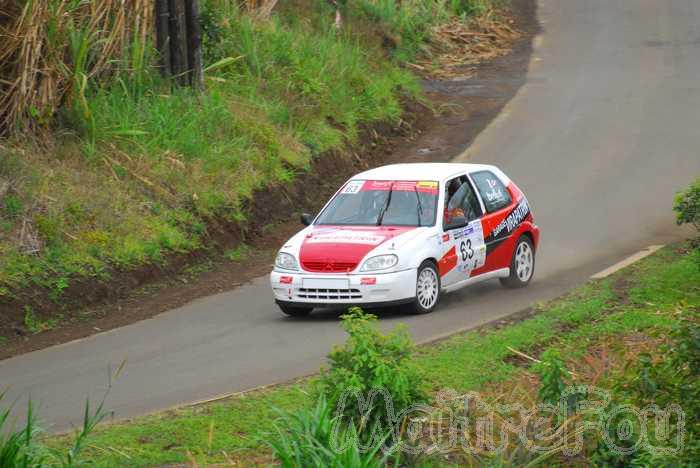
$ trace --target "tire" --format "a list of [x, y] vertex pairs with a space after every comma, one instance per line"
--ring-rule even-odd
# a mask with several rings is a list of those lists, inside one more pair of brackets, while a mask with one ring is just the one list
[[278, 304], [278, 306], [284, 314], [293, 317], [303, 317], [308, 316], [312, 312], [313, 308], [305, 307], [296, 307], [282, 304]]
[[437, 267], [434, 262], [427, 260], [421, 264], [417, 270], [416, 283], [416, 296], [413, 302], [407, 304], [407, 309], [410, 313], [417, 314], [424, 314], [432, 312], [439, 302], [441, 289], [440, 276]]
[[535, 263], [535, 251], [531, 239], [526, 235], [522, 235], [517, 241], [510, 264], [510, 275], [506, 278], [500, 278], [501, 284], [508, 288], [521, 288], [527, 286], [534, 275]]

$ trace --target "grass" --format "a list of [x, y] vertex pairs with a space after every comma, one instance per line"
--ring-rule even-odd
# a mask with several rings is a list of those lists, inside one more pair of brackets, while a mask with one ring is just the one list
[[[508, 360], [515, 355], [507, 347], [532, 354], [552, 349], [565, 349], [574, 360], [577, 352], [583, 353], [602, 339], [648, 330], [665, 331], [673, 325], [675, 310], [679, 303], [696, 307], [700, 304], [700, 271], [690, 256], [674, 247], [667, 247], [641, 262], [618, 273], [611, 278], [586, 284], [563, 297], [539, 306], [535, 316], [498, 329], [488, 328], [458, 334], [438, 344], [421, 347], [415, 360], [434, 390], [449, 388], [462, 392], [514, 381], [522, 369]], [[92, 446], [102, 448], [91, 452], [98, 466], [146, 466], [159, 464], [188, 462], [190, 453], [198, 463], [226, 462], [227, 458], [268, 462], [268, 453], [257, 437], [274, 429], [275, 407], [290, 411], [313, 405], [310, 395], [311, 382], [307, 380], [241, 395], [224, 401], [196, 407], [180, 409], [100, 428], [92, 440]]]

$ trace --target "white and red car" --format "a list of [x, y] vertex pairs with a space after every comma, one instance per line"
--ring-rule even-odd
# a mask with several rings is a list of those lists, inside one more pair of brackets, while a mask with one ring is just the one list
[[535, 224], [525, 195], [500, 169], [489, 165], [438, 163], [389, 165], [358, 174], [343, 185], [315, 218], [307, 214], [302, 215], [302, 222], [308, 226], [291, 238], [279, 251], [270, 279], [276, 302], [285, 314], [296, 316], [307, 315], [313, 308], [352, 305], [371, 307], [401, 304], [414, 313], [430, 313], [437, 305], [440, 295], [483, 280], [498, 278], [507, 287], [522, 287], [528, 284], [534, 272], [535, 254], [539, 239], [539, 229]]

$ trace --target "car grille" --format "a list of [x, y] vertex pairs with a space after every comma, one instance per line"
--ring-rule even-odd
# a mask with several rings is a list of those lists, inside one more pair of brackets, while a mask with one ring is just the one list
[[362, 293], [357, 289], [323, 289], [299, 288], [297, 295], [298, 297], [304, 299], [314, 299], [337, 300], [362, 299]]
[[302, 264], [305, 270], [309, 271], [320, 272], [345, 272], [352, 271], [356, 268], [357, 264], [356, 262], [325, 262], [304, 261]]

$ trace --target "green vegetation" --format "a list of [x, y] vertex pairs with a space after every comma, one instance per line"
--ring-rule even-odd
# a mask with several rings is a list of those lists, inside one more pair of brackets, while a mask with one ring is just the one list
[[[104, 417], [103, 402], [92, 412], [90, 406], [86, 404], [82, 427], [76, 430], [71, 442], [60, 448], [54, 449], [48, 447], [40, 441], [41, 430], [37, 423], [37, 417], [33, 404], [29, 400], [26, 421], [22, 427], [16, 428], [11, 422], [11, 409], [0, 410], [0, 467], [7, 468], [33, 468], [56, 467], [71, 468], [85, 465], [89, 463], [82, 455], [88, 438], [96, 426]], [[4, 395], [0, 394], [0, 403]]]
[[[391, 437], [391, 431], [387, 432], [368, 446], [367, 450], [361, 451], [359, 443], [354, 443], [357, 439], [357, 433], [354, 424], [350, 424], [346, 432], [334, 434], [334, 425], [338, 419], [333, 416], [335, 408], [322, 394], [313, 410], [305, 409], [292, 413], [282, 413], [275, 425], [275, 435], [268, 435], [264, 442], [269, 445], [276, 460], [285, 468], [308, 466], [339, 468], [351, 467], [358, 468], [383, 468], [391, 458], [397, 457], [391, 450], [381, 451], [384, 443]], [[348, 447], [338, 454], [339, 443]]]
[[[672, 454], [657, 453], [644, 447], [640, 451], [630, 454], [615, 454], [604, 444], [599, 443], [592, 455], [593, 461], [618, 466], [687, 466], [700, 458], [700, 320], [697, 309], [684, 308], [677, 311], [677, 319], [668, 332], [668, 339], [655, 351], [649, 351], [638, 354], [635, 360], [630, 360], [628, 367], [610, 379], [611, 385], [615, 389], [616, 400], [611, 408], [619, 408], [626, 404], [641, 408], [657, 407], [668, 408], [678, 404], [685, 414], [685, 435], [679, 433], [678, 416], [671, 419], [671, 426], [667, 436], [670, 440], [683, 439], [685, 447], [682, 453]], [[649, 418], [647, 433], [658, 435], [666, 430], [656, 426], [663, 423], [657, 419]], [[612, 431], [607, 435], [620, 447], [629, 446], [632, 441], [621, 439], [619, 435]]]
[[[689, 356], [697, 356], [697, 308], [700, 303], [700, 273], [684, 246], [669, 247], [605, 280], [588, 283], [562, 298], [538, 306], [536, 316], [499, 328], [487, 328], [459, 334], [439, 343], [418, 348], [412, 360], [423, 378], [434, 391], [451, 388], [459, 394], [477, 390], [499, 401], [506, 395], [526, 394], [528, 404], [542, 400], [555, 400], [561, 392], [562, 384], [572, 382], [573, 377], [613, 391], [621, 404], [628, 398], [616, 389], [633, 378], [626, 373], [628, 359], [637, 359], [623, 337], [630, 336], [649, 351], [654, 365], [666, 366], [661, 354], [677, 353], [674, 362], [687, 361], [687, 367], [695, 364]], [[281, 460], [288, 454], [302, 453], [309, 446], [328, 446], [323, 435], [329, 421], [313, 414], [328, 412], [315, 398], [321, 377], [239, 396], [199, 407], [187, 408], [98, 429], [93, 439], [93, 446], [112, 448], [91, 451], [99, 466], [143, 466], [173, 463], [224, 463], [230, 459], [266, 463], [271, 462], [269, 445]], [[511, 465], [519, 462], [523, 465], [537, 460], [539, 456], [514, 445], [499, 458], [476, 455], [470, 463]], [[696, 391], [686, 381], [659, 369], [654, 378], [658, 389], [671, 399], [679, 397], [678, 392]], [[515, 351], [544, 362], [556, 363], [558, 369], [544, 369], [550, 365], [518, 361]], [[290, 416], [300, 418], [300, 428], [289, 433], [283, 421]], [[592, 370], [608, 366], [610, 371], [606, 381], [586, 367], [590, 361]], [[442, 461], [428, 457], [404, 462], [440, 465]], [[292, 446], [290, 437], [301, 432], [306, 445]], [[693, 327], [679, 325], [679, 317], [690, 317]], [[372, 321], [365, 318], [358, 323], [369, 333]], [[596, 449], [594, 440], [588, 440], [587, 452], [591, 457]], [[696, 368], [682, 367], [684, 375], [692, 376]], [[678, 386], [673, 387], [664, 382], [666, 378], [676, 379]], [[660, 339], [668, 349], [656, 346]], [[386, 366], [375, 353], [373, 359]], [[527, 375], [543, 376], [534, 380]]]
[[692, 224], [700, 232], [700, 179], [698, 179], [685, 190], [678, 194], [677, 194], [674, 205], [674, 209], [676, 212], [678, 224]]
[[245, 260], [251, 253], [251, 248], [245, 244], [241, 244], [236, 247], [232, 249], [227, 250], [224, 255], [227, 259], [233, 262], [240, 262]]
[[[335, 409], [342, 400], [342, 416], [356, 426], [361, 435], [369, 434], [370, 438], [376, 428], [386, 424], [390, 417], [383, 396], [378, 395], [363, 408], [357, 395], [368, 395], [373, 389], [382, 388], [393, 403], [394, 414], [399, 414], [413, 404], [425, 402], [428, 398], [422, 387], [422, 376], [412, 361], [414, 347], [405, 325], [399, 325], [397, 329], [386, 335], [382, 334], [378, 326], [376, 316], [364, 313], [358, 308], [351, 308], [346, 315], [342, 316], [342, 328], [349, 334], [345, 345], [335, 347], [328, 356], [329, 369], [322, 369], [316, 388], [317, 398], [328, 398], [329, 405]], [[348, 397], [347, 393], [350, 388], [355, 393]]]
[[687, 189], [676, 195], [674, 206], [674, 210], [676, 213], [677, 224], [691, 224], [695, 229], [696, 233], [696, 237], [693, 242], [694, 250], [694, 257], [699, 269], [700, 267], [700, 179], [696, 179], [694, 183], [690, 185]]
[[29, 332], [33, 334], [39, 333], [53, 328], [57, 325], [60, 319], [60, 316], [58, 317], [46, 320], [41, 320], [40, 318], [36, 317], [32, 310], [29, 306], [25, 306], [24, 325]]
[[[0, 84], [0, 92], [12, 105], [5, 117], [8, 133], [42, 129], [35, 145], [12, 137], [0, 141], [0, 299], [8, 300], [30, 287], [38, 288], [57, 304], [76, 279], [108, 280], [116, 271], [130, 270], [146, 264], [165, 264], [172, 255], [209, 248], [209, 230], [233, 223], [244, 226], [247, 214], [244, 204], [258, 188], [292, 183], [297, 174], [308, 169], [312, 158], [356, 143], [362, 126], [399, 119], [403, 100], [421, 98], [418, 80], [399, 65], [420, 53], [433, 26], [452, 17], [480, 14], [491, 5], [488, 0], [366, 0], [340, 3], [344, 21], [340, 31], [333, 24], [335, 9], [326, 0], [300, 0], [280, 6], [269, 19], [253, 18], [230, 0], [202, 0], [206, 86], [204, 95], [189, 89], [174, 89], [156, 70], [157, 57], [143, 28], [107, 35], [106, 31], [138, 22], [130, 17], [149, 5], [135, 0], [129, 12], [111, 0], [88, 1], [17, 4], [8, 10], [9, 19], [27, 9], [26, 21], [16, 24], [17, 34], [8, 30], [9, 41], [0, 49], [0, 70], [17, 77], [27, 72], [17, 68], [23, 37], [39, 41], [53, 52], [45, 57], [21, 57], [55, 71], [50, 80], [30, 83], [42, 92], [30, 98]], [[56, 27], [42, 30], [44, 22]]]

